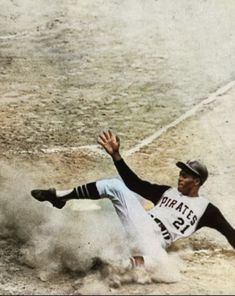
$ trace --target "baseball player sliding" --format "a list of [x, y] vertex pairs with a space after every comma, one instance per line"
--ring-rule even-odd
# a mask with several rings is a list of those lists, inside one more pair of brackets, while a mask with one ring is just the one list
[[[67, 201], [71, 199], [98, 199], [105, 197], [110, 199], [131, 241], [135, 242], [131, 259], [133, 266], [144, 265], [147, 261], [148, 256], [154, 253], [154, 249], [159, 245], [165, 250], [175, 241], [182, 238], [190, 236], [199, 229], [203, 227], [209, 227], [215, 229], [225, 236], [233, 248], [235, 248], [235, 230], [229, 223], [217, 207], [199, 194], [199, 189], [207, 179], [208, 175], [208, 171], [205, 165], [196, 160], [184, 162], [177, 162], [176, 164], [180, 169], [178, 181], [178, 187], [174, 188], [167, 185], [152, 184], [139, 178], [128, 166], [125, 162], [120, 153], [120, 142], [118, 137], [109, 130], [99, 135], [98, 142], [112, 158], [118, 172], [121, 178], [102, 179], [67, 190], [47, 189], [49, 190], [37, 189], [31, 191], [32, 196], [41, 202], [46, 201], [51, 202], [54, 207], [63, 208]], [[149, 200], [154, 204], [153, 208], [146, 211], [139, 201], [137, 194]], [[156, 242], [156, 247], [149, 239], [150, 235]]]

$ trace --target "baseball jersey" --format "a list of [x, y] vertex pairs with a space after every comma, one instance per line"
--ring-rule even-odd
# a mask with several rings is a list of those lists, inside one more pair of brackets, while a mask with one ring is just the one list
[[210, 201], [202, 197], [196, 197], [192, 198], [187, 196], [182, 195], [176, 188], [171, 188], [166, 191], [163, 194], [156, 206], [153, 207], [148, 213], [153, 219], [157, 219], [161, 221], [166, 228], [170, 236], [171, 241], [174, 241], [180, 238], [189, 236], [195, 232], [198, 222], [204, 213]]
[[128, 166], [122, 158], [121, 160], [114, 162], [115, 165], [120, 176], [128, 188], [146, 199], [150, 200], [154, 204], [154, 208], [147, 212], [160, 226], [162, 230], [163, 236], [165, 239], [171, 242], [181, 238], [189, 236], [202, 227], [209, 227], [215, 229], [225, 236], [234, 249], [235, 247], [235, 230], [224, 217], [220, 210], [205, 198], [200, 196], [198, 197], [191, 197], [185, 196], [178, 191], [177, 189], [167, 185], [154, 184], [139, 178]]

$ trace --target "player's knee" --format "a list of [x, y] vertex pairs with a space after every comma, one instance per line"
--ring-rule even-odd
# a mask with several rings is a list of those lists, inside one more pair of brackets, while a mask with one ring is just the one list
[[128, 189], [122, 180], [115, 178], [112, 179], [111, 178], [107, 185], [107, 188], [111, 191], [115, 193], [125, 193]]
[[123, 182], [123, 181], [117, 178], [111, 178], [113, 179], [108, 179], [101, 181], [100, 186], [102, 193], [106, 194], [107, 196], [108, 197], [112, 199], [114, 197], [118, 198], [118, 199], [122, 197], [128, 189], [127, 188]]
[[125, 198], [129, 193], [129, 190], [125, 185], [122, 180], [121, 180], [117, 178], [109, 178], [111, 179], [100, 180], [102, 181], [97, 182], [98, 192], [99, 190], [100, 195], [108, 198], [114, 203], [122, 203]]

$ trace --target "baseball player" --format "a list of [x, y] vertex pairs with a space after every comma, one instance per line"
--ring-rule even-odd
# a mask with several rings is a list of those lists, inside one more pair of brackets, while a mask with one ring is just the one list
[[[199, 229], [203, 227], [209, 227], [215, 229], [225, 236], [232, 247], [235, 248], [235, 230], [229, 223], [217, 207], [210, 202], [204, 197], [199, 194], [199, 190], [208, 177], [208, 171], [206, 166], [197, 160], [192, 160], [185, 162], [177, 162], [176, 166], [180, 169], [177, 188], [166, 185], [153, 184], [147, 181], [140, 179], [128, 166], [125, 162], [120, 153], [120, 141], [118, 137], [109, 130], [99, 135], [98, 142], [112, 158], [118, 172], [121, 178], [102, 179], [67, 190], [63, 190], [49, 189], [45, 190], [41, 189], [32, 190], [31, 193], [34, 198], [40, 201], [48, 201], [55, 207], [62, 209], [69, 199], [97, 199], [105, 197], [110, 199], [131, 241], [135, 243], [132, 260], [133, 266], [138, 266], [146, 263], [148, 256], [160, 251], [159, 244], [164, 251], [176, 240], [190, 236]], [[146, 211], [137, 197], [139, 195], [151, 201], [155, 206], [151, 209]], [[154, 239], [149, 240], [150, 236]]]

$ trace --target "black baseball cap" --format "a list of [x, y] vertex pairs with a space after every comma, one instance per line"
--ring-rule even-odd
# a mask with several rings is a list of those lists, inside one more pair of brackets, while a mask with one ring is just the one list
[[176, 167], [177, 166], [183, 170], [189, 173], [189, 174], [193, 174], [194, 176], [198, 176], [200, 179], [202, 184], [207, 180], [208, 176], [208, 172], [207, 168], [204, 164], [197, 160], [189, 160], [185, 163], [180, 161], [176, 163]]

